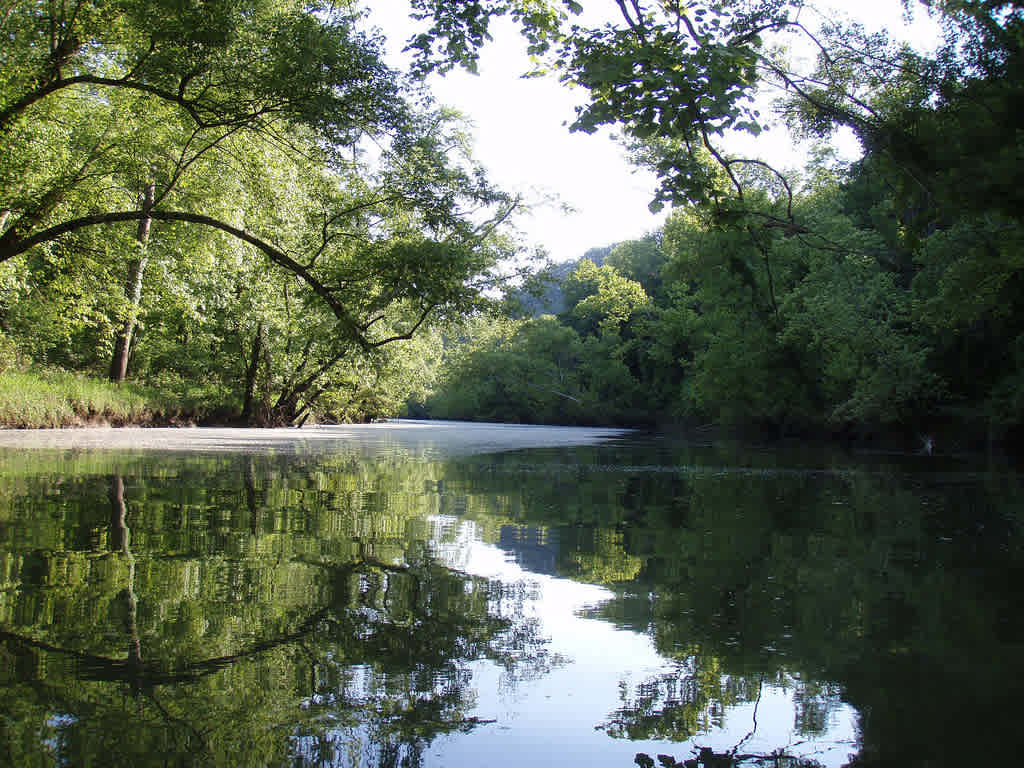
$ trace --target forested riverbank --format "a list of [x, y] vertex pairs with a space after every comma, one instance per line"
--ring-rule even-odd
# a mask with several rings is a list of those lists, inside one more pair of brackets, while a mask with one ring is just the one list
[[[606, 20], [593, 24], [577, 2], [412, 2], [422, 32], [411, 40], [406, 73], [384, 62], [382, 38], [355, 3], [326, 7], [276, 0], [190, 4], [153, 0], [98, 0], [87, 3], [14, 2], [0, 22], [0, 267], [0, 422], [10, 427], [89, 423], [233, 423], [266, 426], [366, 420], [393, 415], [583, 425], [670, 425], [857, 440], [895, 440], [922, 450], [1019, 449], [1024, 421], [1024, 235], [1019, 140], [1024, 100], [1022, 12], [1017, 3], [906, 2], [907, 11], [932, 14], [945, 34], [935, 50], [920, 50], [832, 16], [814, 16], [797, 2], [610, 3]], [[659, 184], [651, 206], [672, 208], [662, 229], [628, 243], [579, 243], [587, 259], [527, 271], [513, 222], [530, 202], [493, 184], [473, 159], [466, 124], [430, 99], [424, 79], [455, 66], [472, 67], [497, 18], [517, 23], [540, 69], [587, 94], [571, 130], [614, 129], [638, 166], [654, 170]], [[734, 151], [729, 136], [761, 133], [774, 121], [815, 146], [805, 167], [795, 172]], [[836, 153], [836, 135], [846, 132], [860, 144], [856, 161]], [[751, 97], [773, 89], [779, 95], [767, 115]]]

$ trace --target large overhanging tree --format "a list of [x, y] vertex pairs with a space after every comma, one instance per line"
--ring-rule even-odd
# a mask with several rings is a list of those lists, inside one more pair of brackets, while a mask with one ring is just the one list
[[[953, 166], [956, 160], [932, 147], [919, 122], [928, 112], [964, 112], [965, 99], [979, 109], [976, 119], [1003, 127], [994, 138], [1002, 145], [1016, 118], [987, 94], [973, 93], [983, 81], [1004, 80], [1004, 90], [1011, 90], [1020, 65], [1022, 12], [1019, 2], [902, 1], [907, 10], [936, 15], [946, 29], [946, 43], [931, 58], [891, 42], [884, 33], [869, 34], [859, 25], [834, 20], [805, 0], [695, 0], [611, 0], [583, 3], [572, 0], [411, 0], [417, 16], [427, 26], [409, 42], [422, 71], [442, 71], [461, 65], [473, 70], [495, 19], [510, 16], [520, 27], [541, 72], [551, 72], [589, 94], [570, 130], [592, 132], [605, 125], [619, 128], [627, 139], [644, 148], [641, 158], [655, 169], [661, 182], [652, 205], [705, 205], [731, 214], [755, 212], [743, 204], [748, 188], [771, 185], [787, 204], [777, 213], [758, 212], [764, 226], [800, 233], [792, 214], [792, 185], [780, 171], [763, 160], [731, 152], [728, 136], [739, 131], [758, 135], [771, 123], [771, 115], [761, 115], [755, 97], [767, 88], [785, 96], [785, 113], [799, 130], [823, 137], [842, 127], [852, 129], [866, 152], [884, 158], [903, 183], [925, 187], [934, 182], [934, 161]], [[794, 67], [784, 52], [792, 44], [805, 47], [817, 61], [811, 69]]]
[[[105, 249], [109, 275], [121, 271], [125, 285], [124, 318], [111, 367], [112, 378], [123, 378], [148, 257], [155, 250], [188, 261], [196, 251], [181, 238], [182, 228], [215, 232], [245, 246], [298, 283], [304, 297], [330, 316], [331, 349], [306, 368], [304, 391], [314, 387], [309, 370], [325, 373], [351, 349], [367, 351], [410, 337], [434, 317], [473, 305], [500, 250], [494, 237], [518, 202], [494, 189], [465, 156], [449, 117], [434, 110], [381, 61], [380, 41], [362, 32], [358, 11], [352, 4], [310, 4], [281, 0], [219, 0], [187, 3], [165, 0], [119, 0], [73, 3], [52, 1], [9, 3], [0, 17], [0, 33], [6, 41], [0, 55], [0, 262], [9, 270], [28, 257], [60, 268]], [[129, 231], [135, 244], [110, 248]], [[293, 401], [279, 416], [286, 420], [297, 411]]]
[[498, 2], [412, 0], [420, 18], [429, 21], [430, 27], [411, 41], [410, 48], [417, 54], [420, 68], [427, 71], [462, 65], [472, 68], [489, 34], [490, 24], [496, 17], [510, 15], [520, 24], [538, 64], [538, 72], [553, 71], [567, 84], [584, 88], [590, 99], [579, 108], [571, 130], [593, 132], [603, 126], [617, 126], [633, 141], [672, 143], [672, 155], [664, 154], [656, 168], [661, 182], [653, 206], [711, 201], [726, 195], [744, 196], [738, 169], [758, 161], [728, 155], [722, 139], [730, 131], [760, 132], [763, 123], [752, 99], [767, 58], [766, 34], [801, 26], [797, 12], [802, 3], [783, 0], [756, 0], [752, 2], [690, 2], [623, 0], [582, 4], [573, 0]]
[[[105, 2], [27, 2], [12, 2], [0, 20], [0, 28], [6, 41], [0, 62], [0, 130], [5, 162], [16, 163], [34, 124], [60, 117], [68, 102], [88, 102], [118, 110], [115, 116], [127, 121], [138, 119], [125, 105], [123, 91], [146, 96], [144, 110], [174, 106], [191, 130], [182, 145], [183, 155], [192, 156], [219, 137], [237, 131], [274, 131], [286, 126], [306, 125], [333, 143], [347, 143], [366, 130], [384, 131], [402, 118], [404, 111], [395, 75], [381, 63], [375, 41], [357, 33], [353, 13], [297, 3], [219, 0], [183, 4], [166, 0], [132, 0]], [[85, 155], [77, 177], [43, 176], [36, 189], [17, 192], [24, 184], [6, 184], [5, 195], [16, 193], [3, 202], [6, 229], [0, 241], [5, 259], [15, 254], [16, 247], [66, 198], [96, 158]], [[102, 140], [90, 147], [95, 155], [105, 146]]]

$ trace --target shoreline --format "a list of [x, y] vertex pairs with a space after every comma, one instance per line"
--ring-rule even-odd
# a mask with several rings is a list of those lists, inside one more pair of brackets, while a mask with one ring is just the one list
[[0, 449], [45, 450], [114, 450], [209, 452], [326, 452], [355, 446], [377, 450], [417, 449], [428, 452], [432, 449], [461, 453], [484, 453], [493, 451], [578, 445], [593, 445], [629, 434], [634, 430], [615, 428], [404, 420], [398, 419], [375, 423], [272, 428], [252, 427], [178, 427], [102, 426], [14, 430], [0, 428]]

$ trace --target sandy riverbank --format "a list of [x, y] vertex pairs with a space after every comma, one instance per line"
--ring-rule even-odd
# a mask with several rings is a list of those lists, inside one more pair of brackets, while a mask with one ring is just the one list
[[595, 444], [628, 433], [621, 429], [430, 421], [395, 420], [381, 423], [270, 429], [186, 427], [180, 428], [103, 427], [27, 430], [0, 430], [0, 448], [76, 450], [134, 450], [216, 452], [296, 452], [303, 453], [357, 449], [369, 452], [403, 450], [461, 455], [554, 446]]

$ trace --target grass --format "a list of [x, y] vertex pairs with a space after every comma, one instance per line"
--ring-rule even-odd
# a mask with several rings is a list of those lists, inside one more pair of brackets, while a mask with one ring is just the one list
[[130, 383], [117, 384], [106, 380], [58, 370], [8, 370], [0, 371], [0, 426], [11, 428], [38, 428], [106, 424], [112, 425], [166, 423], [178, 421], [183, 410], [179, 404], [155, 390]]

